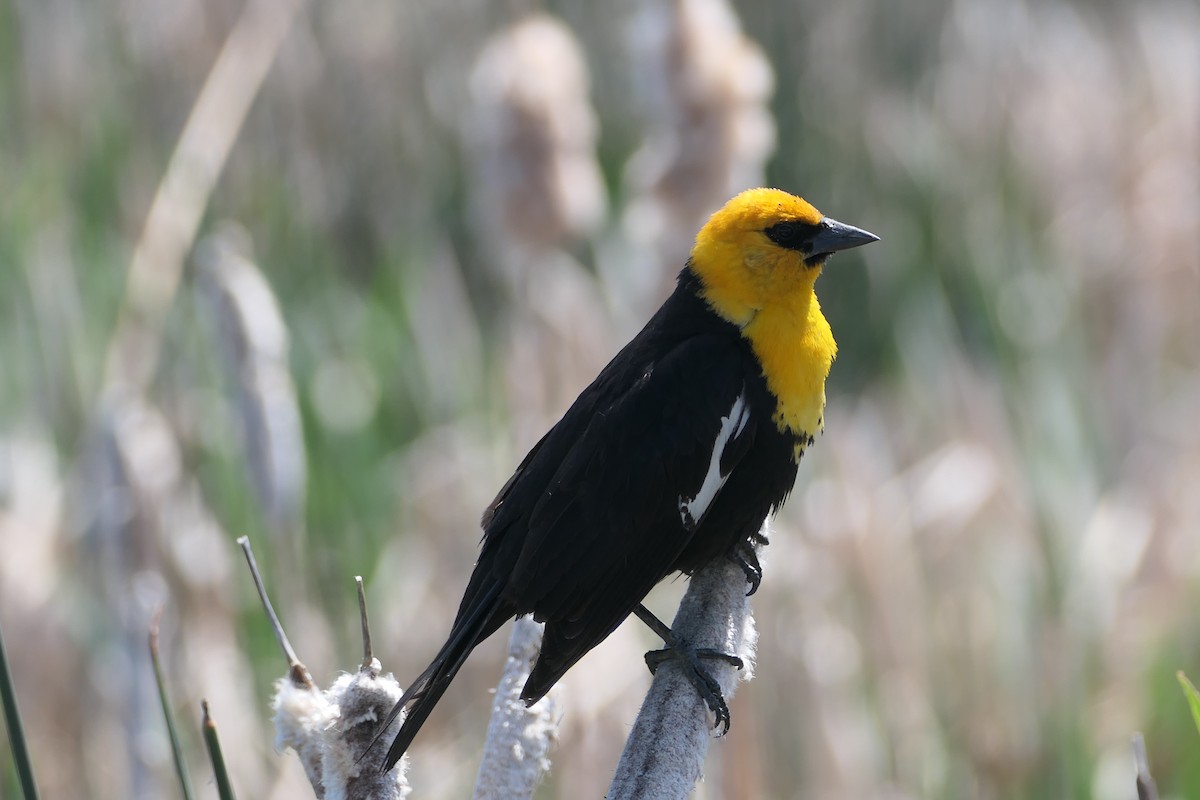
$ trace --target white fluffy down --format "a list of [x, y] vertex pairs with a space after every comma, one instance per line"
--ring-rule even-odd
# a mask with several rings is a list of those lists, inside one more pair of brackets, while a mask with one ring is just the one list
[[378, 726], [402, 696], [402, 690], [391, 674], [380, 675], [380, 665], [376, 659], [369, 667], [354, 674], [341, 675], [326, 693], [326, 698], [339, 709], [339, 717], [325, 732], [322, 756], [322, 767], [326, 800], [348, 800], [352, 798], [366, 798], [390, 800], [406, 797], [410, 791], [404, 776], [409, 762], [404, 758], [391, 772], [383, 773], [381, 769], [391, 739], [397, 731], [400, 719], [394, 721], [371, 749], [367, 750], [376, 734]]
[[402, 690], [391, 675], [382, 675], [378, 660], [354, 674], [344, 674], [324, 693], [298, 686], [286, 677], [277, 682], [273, 704], [277, 749], [291, 748], [296, 751], [313, 786], [322, 787], [325, 800], [349, 800], [353, 798], [396, 800], [407, 796], [409, 789], [404, 775], [408, 759], [402, 760], [396, 769], [384, 774], [381, 769], [391, 736], [395, 734], [399, 720], [370, 748], [378, 725], [400, 698]]

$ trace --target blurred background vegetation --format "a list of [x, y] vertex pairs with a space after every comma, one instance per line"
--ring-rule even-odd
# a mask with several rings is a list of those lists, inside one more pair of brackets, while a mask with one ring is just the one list
[[[287, 0], [0, 0], [0, 616], [44, 798], [172, 797], [170, 757], [144, 649], [149, 619], [162, 604], [164, 658], [181, 715], [195, 723], [200, 696], [211, 700], [239, 791], [246, 797], [310, 797], [296, 758], [272, 752], [267, 698], [283, 667], [232, 540], [248, 533], [293, 643], [322, 686], [359, 662], [353, 575], [366, 575], [378, 655], [404, 684], [426, 664], [446, 632], [478, 545], [478, 515], [524, 452], [665, 295], [699, 224], [733, 192], [760, 182], [791, 190], [884, 241], [834, 260], [818, 287], [842, 349], [830, 382], [826, 434], [805, 459], [794, 496], [777, 521], [755, 610], [761, 634], [757, 677], [735, 697], [732, 734], [713, 745], [700, 798], [1132, 798], [1131, 734], [1142, 730], [1163, 797], [1200, 797], [1200, 742], [1173, 674], [1200, 669], [1200, 12], [1192, 0], [922, 0], [907, 3], [687, 0], [487, 4], [481, 0], [357, 0], [303, 5]], [[655, 642], [630, 623], [575, 668], [561, 691], [565, 713], [545, 797], [601, 796], [648, 679], [639, 654]], [[499, 636], [474, 656], [411, 752], [419, 797], [464, 797], [472, 782], [504, 643]], [[0, 796], [17, 796], [9, 759], [2, 758]], [[669, 615], [682, 580], [653, 599]], [[188, 754], [205, 794], [198, 735]]]

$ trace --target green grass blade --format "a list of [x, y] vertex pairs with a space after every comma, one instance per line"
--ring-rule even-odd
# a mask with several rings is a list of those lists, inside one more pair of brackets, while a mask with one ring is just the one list
[[155, 677], [166, 724], [177, 774], [185, 800], [193, 800], [191, 785], [174, 716], [172, 711], [159, 656], [158, 639], [158, 618], [156, 617], [149, 634], [149, 649]]
[[1188, 700], [1193, 719], [1198, 731], [1200, 731], [1200, 691], [1193, 685], [1181, 670], [1177, 674], [1177, 678]]
[[37, 800], [38, 794], [23, 729], [2, 635], [0, 635], [0, 693], [13, 756], [25, 800]]
[[202, 726], [205, 743], [212, 763], [219, 796], [222, 800], [234, 800], [235, 796], [226, 768], [218, 737], [215, 723], [210, 716], [207, 701], [202, 699]]

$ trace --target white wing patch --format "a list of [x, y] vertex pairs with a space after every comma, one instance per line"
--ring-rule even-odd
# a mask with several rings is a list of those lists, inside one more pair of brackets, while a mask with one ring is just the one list
[[721, 426], [714, 445], [707, 472], [700, 488], [694, 497], [687, 499], [680, 495], [678, 505], [685, 530], [693, 531], [704, 517], [716, 496], [727, 480], [729, 474], [722, 474], [720, 466], [725, 449], [730, 442], [743, 431], [749, 420], [749, 412], [744, 391], [735, 401], [728, 415], [721, 418]]

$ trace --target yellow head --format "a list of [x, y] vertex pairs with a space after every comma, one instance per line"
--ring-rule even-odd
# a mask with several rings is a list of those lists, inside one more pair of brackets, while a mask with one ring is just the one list
[[811, 296], [813, 284], [831, 253], [876, 241], [877, 236], [825, 217], [803, 199], [775, 189], [760, 188], [743, 191], [712, 216], [698, 234], [691, 255], [691, 266], [703, 285], [702, 294], [716, 312], [743, 328], [760, 310], [773, 305], [788, 305]]

